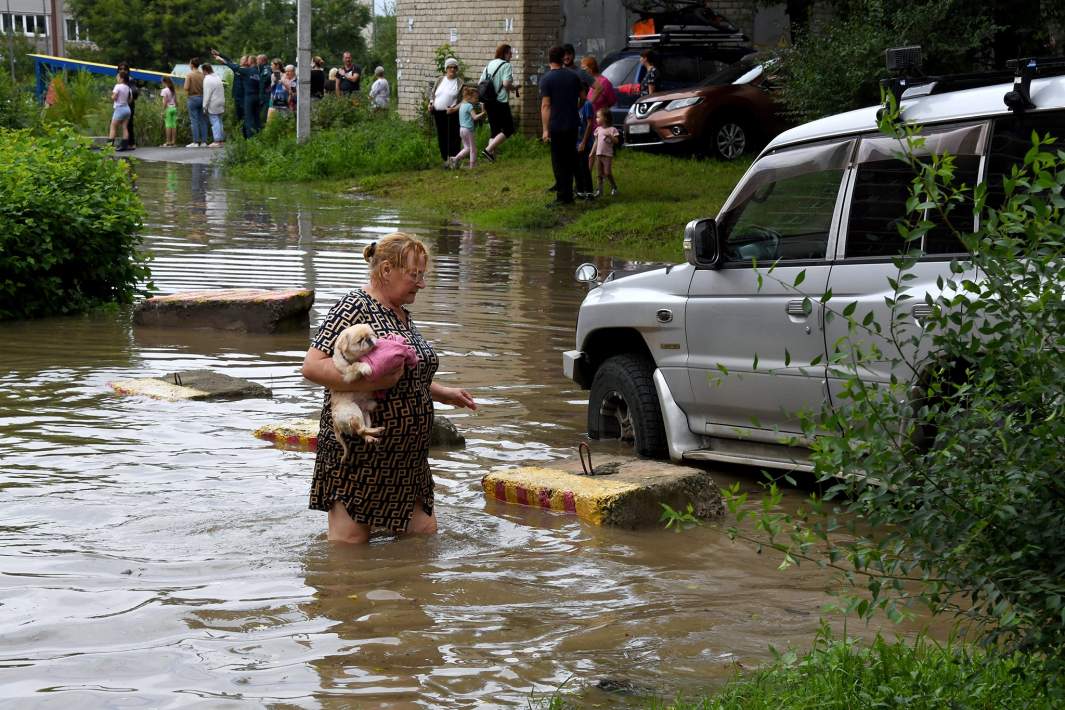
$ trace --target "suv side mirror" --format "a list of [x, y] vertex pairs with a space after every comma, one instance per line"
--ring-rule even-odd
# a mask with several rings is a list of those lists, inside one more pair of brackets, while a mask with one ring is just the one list
[[684, 252], [688, 263], [697, 266], [712, 268], [717, 268], [720, 262], [720, 247], [717, 226], [714, 218], [705, 218], [690, 221], [686, 226], [684, 237]]

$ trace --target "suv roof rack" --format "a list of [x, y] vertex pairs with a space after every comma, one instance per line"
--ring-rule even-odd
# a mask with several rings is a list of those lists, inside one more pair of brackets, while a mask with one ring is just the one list
[[1004, 96], [1004, 102], [1012, 111], [1024, 111], [1035, 107], [1030, 98], [1030, 84], [1032, 79], [1065, 75], [1065, 57], [1022, 58], [1007, 61], [1007, 70], [996, 70], [948, 75], [923, 76], [920, 71], [921, 55], [919, 45], [885, 50], [887, 68], [901, 75], [882, 80], [881, 85], [894, 96], [896, 103], [906, 98], [913, 98], [1006, 83], [1013, 80], [1013, 89]]
[[634, 47], [672, 45], [678, 46], [705, 45], [730, 45], [741, 46], [747, 44], [748, 39], [743, 33], [724, 33], [719, 30], [708, 31], [701, 28], [692, 28], [672, 30], [667, 27], [658, 33], [646, 34], [631, 34], [628, 38], [628, 45]]

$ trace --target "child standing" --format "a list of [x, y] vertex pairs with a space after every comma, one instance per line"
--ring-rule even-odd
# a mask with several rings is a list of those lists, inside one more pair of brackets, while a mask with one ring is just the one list
[[595, 143], [592, 153], [589, 157], [589, 166], [594, 162], [598, 167], [598, 187], [594, 194], [598, 196], [603, 194], [604, 178], [608, 179], [611, 185], [611, 196], [616, 196], [619, 192], [612, 173], [612, 162], [614, 154], [614, 146], [620, 142], [619, 130], [613, 127], [609, 109], [603, 107], [597, 113], [598, 126], [594, 129]]
[[480, 119], [485, 115], [485, 111], [475, 112], [475, 106], [479, 97], [477, 86], [465, 86], [462, 93], [463, 100], [459, 107], [458, 113], [459, 117], [460, 137], [463, 147], [459, 153], [449, 159], [449, 168], [455, 168], [463, 157], [469, 156], [469, 168], [475, 167], [477, 152], [475, 142], [475, 121]]
[[165, 141], [163, 145], [166, 147], [176, 147], [177, 112], [176, 95], [174, 85], [170, 77], [163, 77], [164, 90], [161, 93], [163, 105], [163, 116], [165, 132]]
[[592, 103], [587, 100], [588, 86], [582, 86], [580, 93], [578, 117], [577, 163], [575, 173], [576, 190], [574, 195], [581, 199], [592, 199], [594, 195], [592, 179], [590, 154], [594, 142], [593, 134], [596, 127], [595, 114]]

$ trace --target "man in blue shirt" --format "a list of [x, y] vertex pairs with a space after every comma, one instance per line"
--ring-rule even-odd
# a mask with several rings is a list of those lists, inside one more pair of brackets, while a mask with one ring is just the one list
[[576, 73], [563, 68], [564, 49], [560, 46], [553, 46], [548, 54], [550, 69], [540, 81], [542, 134], [543, 140], [550, 143], [553, 171], [557, 188], [555, 204], [570, 204], [574, 201], [573, 185], [576, 168], [579, 124], [578, 107], [582, 82]]

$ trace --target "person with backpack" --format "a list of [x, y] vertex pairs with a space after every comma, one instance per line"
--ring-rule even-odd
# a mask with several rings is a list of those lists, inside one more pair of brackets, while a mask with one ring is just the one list
[[[617, 96], [615, 89], [611, 81], [601, 73], [596, 57], [589, 55], [582, 58], [581, 67], [590, 78], [588, 100], [592, 105], [593, 112], [597, 114], [603, 108], [610, 109], [616, 104]], [[593, 118], [593, 132], [596, 126]]]
[[491, 139], [481, 153], [489, 162], [495, 162], [495, 151], [514, 131], [513, 117], [509, 105], [510, 91], [515, 97], [519, 97], [519, 90], [513, 79], [513, 72], [510, 62], [513, 53], [511, 45], [503, 43], [498, 46], [493, 60], [487, 64], [481, 74], [478, 85], [479, 98], [488, 116]]

